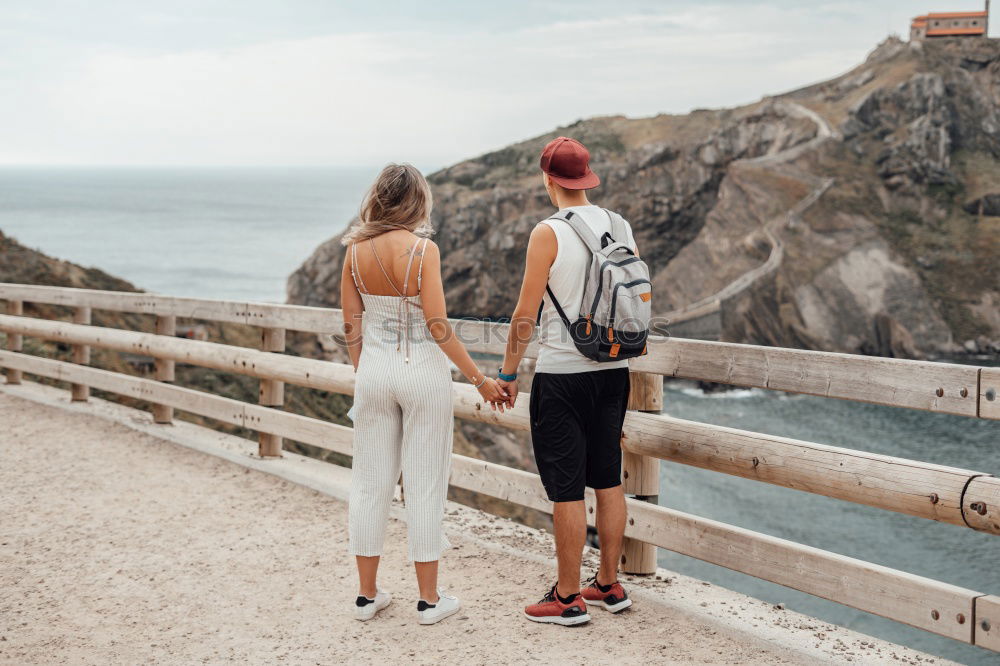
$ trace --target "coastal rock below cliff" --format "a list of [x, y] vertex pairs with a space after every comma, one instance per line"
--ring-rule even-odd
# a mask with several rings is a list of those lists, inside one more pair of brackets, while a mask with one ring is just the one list
[[953, 344], [950, 331], [925, 293], [915, 272], [891, 258], [886, 242], [874, 240], [854, 248], [822, 271], [810, 282], [795, 290], [796, 304], [808, 331], [822, 332], [819, 342], [825, 348], [842, 347], [890, 356], [912, 357], [917, 355], [912, 339], [918, 338], [926, 345], [939, 349], [950, 348]]

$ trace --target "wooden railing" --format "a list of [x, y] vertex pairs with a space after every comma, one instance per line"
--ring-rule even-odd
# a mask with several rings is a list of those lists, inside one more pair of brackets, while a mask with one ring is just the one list
[[[1000, 651], [1000, 598], [656, 505], [659, 460], [667, 460], [1000, 535], [1000, 480], [990, 474], [683, 420], [661, 414], [663, 375], [1000, 420], [1000, 369], [657, 337], [649, 342], [649, 354], [632, 362], [634, 397], [626, 418], [622, 442], [629, 515], [623, 570], [638, 573], [654, 572], [658, 546], [972, 644]], [[280, 455], [282, 437], [350, 455], [353, 429], [281, 410], [285, 383], [353, 395], [354, 373], [350, 366], [282, 354], [286, 330], [329, 335], [341, 332], [342, 316], [339, 310], [0, 283], [0, 300], [7, 300], [7, 315], [0, 315], [0, 331], [7, 333], [7, 349], [0, 351], [0, 365], [13, 385], [26, 373], [70, 382], [75, 400], [86, 400], [90, 387], [151, 402], [156, 422], [170, 422], [174, 408], [259, 432], [261, 456]], [[455, 454], [450, 484], [549, 513], [551, 507], [535, 474]], [[176, 361], [256, 377], [261, 381], [260, 404], [251, 404], [171, 384]], [[178, 317], [252, 325], [261, 328], [262, 350], [173, 337]], [[528, 430], [527, 397], [502, 415], [485, 407], [473, 386], [453, 384], [455, 416], [519, 430]], [[154, 380], [86, 366], [91, 347], [152, 356], [157, 361]], [[506, 325], [463, 320], [454, 322], [457, 334], [475, 351], [503, 354]], [[156, 334], [89, 326], [92, 309], [156, 315]], [[24, 354], [21, 350], [23, 336], [71, 344], [75, 363]], [[24, 302], [72, 307], [75, 323], [23, 317]], [[595, 498], [587, 491], [587, 520], [594, 522]], [[527, 356], [538, 354], [533, 344]]]

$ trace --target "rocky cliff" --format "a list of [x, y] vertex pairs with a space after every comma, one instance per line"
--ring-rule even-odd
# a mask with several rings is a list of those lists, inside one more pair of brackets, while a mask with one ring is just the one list
[[[920, 356], [961, 350], [995, 351], [1000, 336], [1000, 40], [942, 40], [910, 45], [892, 37], [875, 49], [864, 63], [836, 79], [738, 108], [642, 118], [604, 117], [585, 120], [433, 173], [436, 239], [442, 250], [449, 307], [454, 315], [498, 317], [509, 315], [516, 299], [526, 238], [535, 223], [553, 212], [538, 179], [537, 156], [546, 142], [560, 133], [576, 137], [591, 147], [594, 168], [604, 179], [591, 200], [621, 212], [632, 222], [637, 240], [654, 273], [655, 311], [671, 319], [670, 333], [735, 341], [900, 356]], [[337, 306], [342, 250], [336, 237], [320, 246], [287, 283], [290, 303]]]

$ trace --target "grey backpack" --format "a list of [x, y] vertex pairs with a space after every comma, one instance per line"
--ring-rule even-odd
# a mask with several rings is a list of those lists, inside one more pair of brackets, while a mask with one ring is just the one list
[[627, 244], [627, 224], [622, 217], [604, 209], [611, 222], [611, 231], [598, 238], [589, 226], [573, 211], [562, 211], [551, 218], [565, 221], [589, 249], [593, 257], [584, 277], [585, 282], [584, 295], [579, 315], [573, 322], [569, 319], [550, 288], [546, 287], [548, 295], [568, 330], [578, 350], [586, 357], [599, 362], [608, 362], [632, 358], [645, 354], [651, 314], [651, 285], [648, 267]]

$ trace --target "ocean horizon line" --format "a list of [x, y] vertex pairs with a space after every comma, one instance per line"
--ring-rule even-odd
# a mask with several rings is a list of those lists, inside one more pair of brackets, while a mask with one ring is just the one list
[[0, 163], [0, 170], [9, 169], [13, 170], [58, 169], [87, 169], [120, 170], [132, 169], [143, 170], [167, 170], [174, 169], [197, 170], [243, 169], [250, 170], [286, 169], [323, 170], [379, 170], [387, 163], [350, 165], [335, 164], [205, 164], [110, 164], [58, 163]]

